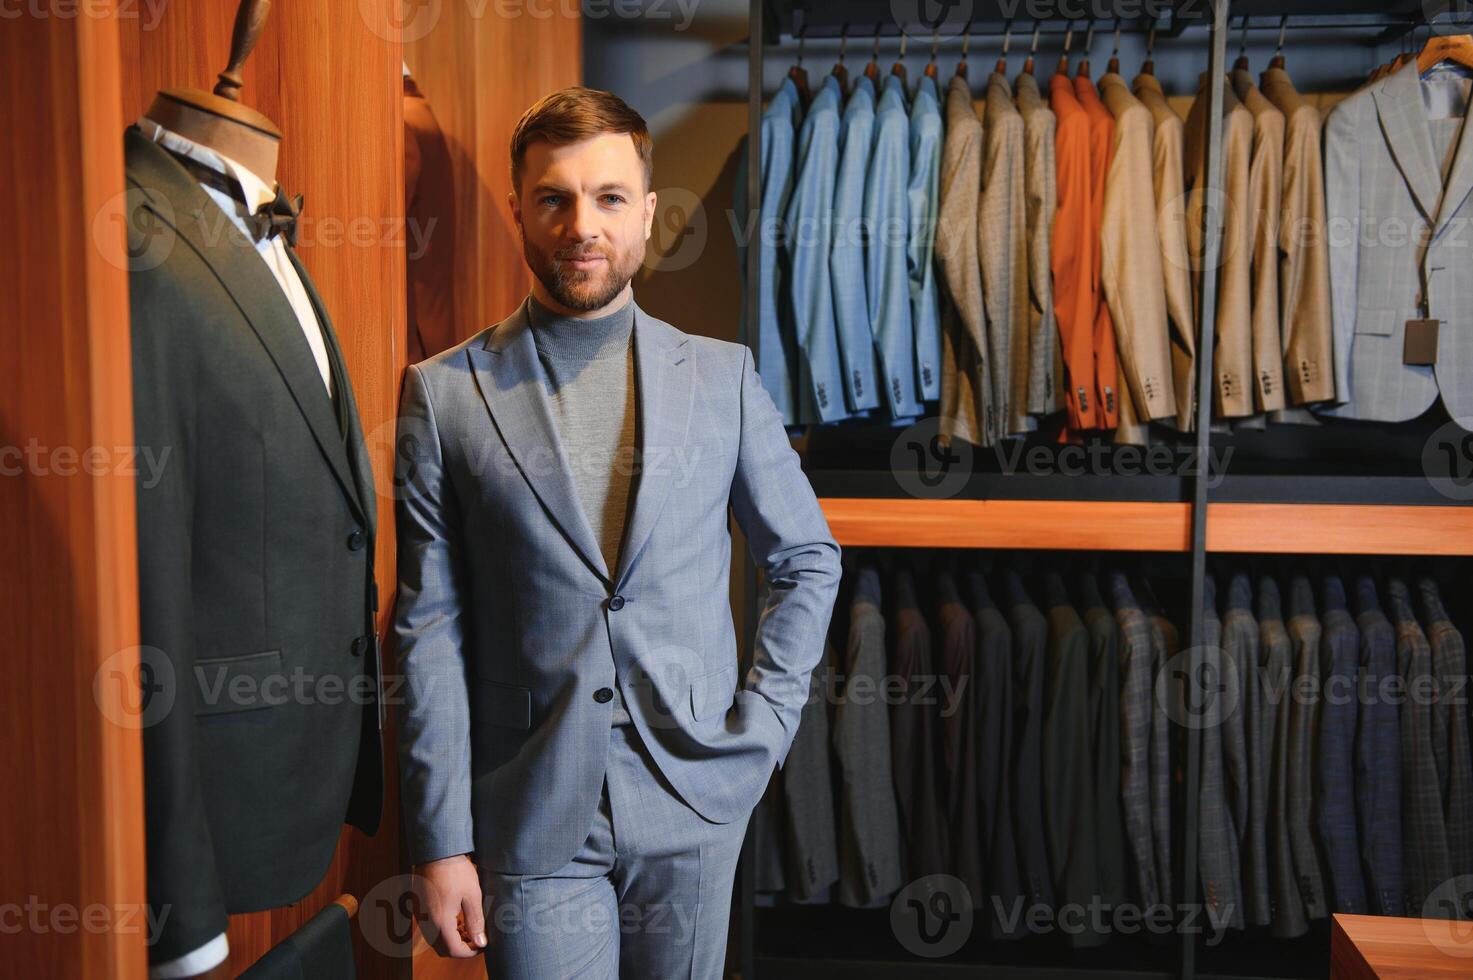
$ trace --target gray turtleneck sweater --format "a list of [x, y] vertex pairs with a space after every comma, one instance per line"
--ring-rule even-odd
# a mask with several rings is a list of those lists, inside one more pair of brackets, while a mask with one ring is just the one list
[[[632, 499], [636, 429], [637, 397], [633, 339], [633, 298], [615, 312], [593, 319], [579, 319], [560, 315], [529, 295], [528, 304], [533, 337], [546, 378], [552, 414], [570, 466], [580, 505], [597, 540], [611, 576], [616, 574], [623, 534]], [[616, 682], [613, 703], [615, 725], [632, 723]]]

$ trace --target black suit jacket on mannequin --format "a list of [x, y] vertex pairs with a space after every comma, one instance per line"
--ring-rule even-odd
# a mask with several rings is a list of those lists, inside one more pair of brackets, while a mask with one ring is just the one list
[[344, 820], [372, 834], [378, 828], [383, 790], [373, 558], [375, 533], [374, 486], [347, 372], [327, 314], [302, 265], [291, 257], [321, 322], [336, 398], [329, 396], [293, 308], [265, 263], [184, 167], [134, 125], [125, 134], [135, 436], [140, 450], [163, 463], [157, 470], [140, 466], [137, 497], [148, 899], [163, 924], [150, 958], [158, 963], [182, 955], [224, 931], [228, 914], [289, 905], [311, 891], [327, 870]]

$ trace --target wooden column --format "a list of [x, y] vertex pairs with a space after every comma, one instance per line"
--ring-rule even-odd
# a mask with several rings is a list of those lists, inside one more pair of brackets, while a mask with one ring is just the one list
[[118, 27], [110, 1], [67, 7], [45, 3], [12, 8], [0, 31], [0, 58], [11, 81], [0, 89], [8, 145], [0, 157], [0, 269], [4, 269], [5, 315], [0, 318], [0, 360], [7, 378], [0, 386], [0, 561], [0, 642], [8, 662], [7, 681], [0, 689], [0, 741], [8, 754], [6, 805], [0, 809], [0, 892], [7, 933], [0, 942], [0, 973], [41, 977], [146, 977], [141, 741], [130, 706], [136, 705], [138, 624], [127, 283], [122, 210]]

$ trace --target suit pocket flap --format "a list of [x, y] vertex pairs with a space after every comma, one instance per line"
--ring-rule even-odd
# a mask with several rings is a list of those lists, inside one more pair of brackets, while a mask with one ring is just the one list
[[491, 681], [484, 681], [485, 703], [489, 712], [487, 720], [492, 724], [513, 728], [526, 729], [530, 728], [531, 712], [531, 690], [527, 687]]
[[725, 711], [734, 700], [736, 665], [733, 663], [712, 672], [696, 677], [691, 685], [691, 702], [692, 716], [699, 721]]
[[280, 649], [230, 657], [196, 659], [194, 667], [196, 686], [195, 714], [199, 716], [224, 714], [273, 707], [283, 703], [290, 693], [282, 669], [282, 657]]
[[1357, 310], [1354, 333], [1384, 336], [1391, 336], [1394, 332], [1400, 317], [1397, 311], [1382, 309], [1364, 309]]

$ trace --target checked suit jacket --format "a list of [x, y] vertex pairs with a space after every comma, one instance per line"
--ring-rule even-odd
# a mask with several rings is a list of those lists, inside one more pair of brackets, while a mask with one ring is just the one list
[[[615, 682], [652, 759], [682, 799], [704, 817], [719, 824], [748, 816], [789, 751], [820, 658], [840, 577], [840, 552], [745, 346], [686, 334], [635, 306], [632, 336], [639, 403], [637, 483], [617, 569], [608, 568], [576, 494], [571, 465], [553, 422], [527, 315], [528, 300], [503, 322], [408, 370], [401, 404], [398, 466], [399, 596], [394, 629], [407, 686], [400, 735], [401, 780], [413, 862], [475, 851], [479, 866], [505, 874], [551, 873], [571, 859], [586, 838], [601, 796]], [[741, 677], [729, 598], [730, 509], [770, 587], [758, 624], [751, 667]]]

